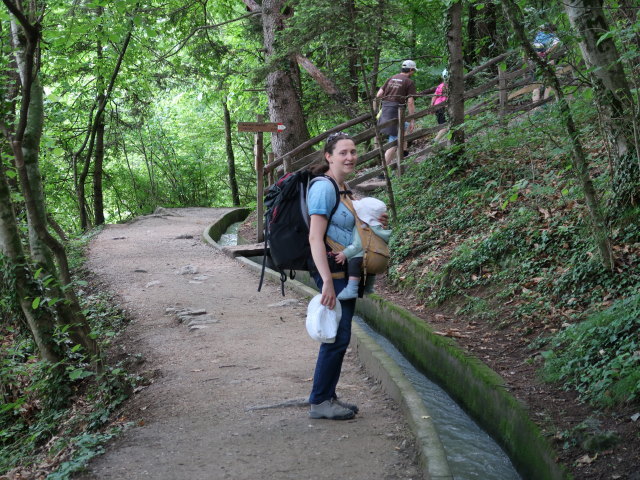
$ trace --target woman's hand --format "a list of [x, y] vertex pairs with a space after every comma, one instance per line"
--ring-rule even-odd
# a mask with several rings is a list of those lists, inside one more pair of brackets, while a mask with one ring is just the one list
[[336, 304], [336, 296], [334, 287], [332, 281], [328, 282], [323, 283], [322, 291], [321, 304], [329, 308], [330, 309], [334, 309]]
[[384, 228], [388, 227], [388, 224], [389, 218], [387, 213], [383, 213], [378, 219], [378, 220], [382, 225]]
[[343, 265], [347, 260], [346, 255], [342, 252], [340, 252], [335, 254], [335, 259], [336, 263]]

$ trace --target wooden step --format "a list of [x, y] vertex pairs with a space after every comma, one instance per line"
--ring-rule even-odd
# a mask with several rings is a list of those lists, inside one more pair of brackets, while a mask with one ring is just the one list
[[263, 241], [263, 243], [250, 244], [245, 245], [227, 246], [222, 247], [221, 250], [226, 254], [232, 257], [244, 256], [247, 257], [260, 256], [264, 254], [264, 250], [265, 246]]

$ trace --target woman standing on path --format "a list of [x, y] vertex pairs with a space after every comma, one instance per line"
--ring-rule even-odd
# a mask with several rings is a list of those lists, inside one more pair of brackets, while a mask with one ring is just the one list
[[[341, 202], [330, 220], [328, 219], [336, 201], [335, 188], [330, 181], [318, 181], [313, 183], [308, 194], [308, 209], [311, 218], [309, 240], [313, 259], [317, 271], [312, 274], [322, 294], [321, 303], [331, 309], [335, 307], [337, 294], [347, 285], [346, 271], [332, 273], [329, 263], [335, 263], [332, 258], [333, 252], [327, 252], [325, 244], [325, 235], [341, 245], [348, 245], [351, 241], [352, 231], [355, 225], [355, 218], [348, 208]], [[343, 359], [351, 338], [351, 323], [355, 308], [355, 299], [341, 301], [342, 314], [337, 331], [335, 343], [322, 343], [318, 355], [311, 394], [309, 398], [311, 418], [323, 418], [341, 420], [353, 418], [358, 411], [358, 406], [338, 400], [335, 390], [340, 376]], [[357, 161], [356, 143], [347, 134], [340, 132], [328, 136], [325, 144], [323, 161], [312, 168], [312, 172], [317, 175], [324, 174], [335, 180], [342, 195], [346, 193], [345, 178], [354, 172]]]

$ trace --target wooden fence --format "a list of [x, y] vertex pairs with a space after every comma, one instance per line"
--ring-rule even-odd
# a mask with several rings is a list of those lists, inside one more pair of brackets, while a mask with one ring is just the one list
[[[512, 101], [543, 86], [534, 80], [534, 67], [523, 60], [521, 68], [510, 71], [504, 70], [502, 62], [512, 56], [519, 55], [514, 50], [500, 55], [469, 71], [464, 77], [466, 82], [484, 72], [490, 72], [495, 68], [496, 74], [487, 80], [481, 85], [464, 92], [465, 102], [493, 92], [494, 96], [465, 108], [465, 118], [476, 116], [490, 110], [496, 111], [500, 116], [519, 111], [527, 111], [550, 102], [554, 98], [542, 99], [536, 102], [514, 103]], [[256, 169], [258, 173], [258, 234], [261, 241], [262, 233], [263, 192], [265, 185], [272, 185], [278, 176], [286, 172], [293, 172], [306, 167], [323, 156], [321, 149], [300, 158], [294, 158], [300, 153], [323, 142], [330, 134], [358, 126], [365, 127], [361, 132], [351, 135], [356, 145], [369, 144], [376, 138], [375, 120], [371, 114], [367, 113], [336, 126], [310, 139], [278, 158], [274, 158], [272, 154], [268, 154], [268, 163], [264, 166], [262, 150], [256, 160]], [[449, 127], [448, 123], [419, 129], [407, 134], [404, 131], [404, 122], [419, 119], [434, 113], [436, 109], [447, 105], [447, 101], [435, 107], [430, 106], [405, 117], [404, 109], [399, 109], [399, 120], [394, 119], [377, 126], [378, 129], [397, 123], [399, 127], [398, 140], [374, 147], [358, 156], [358, 166], [369, 166], [389, 149], [397, 146], [398, 142], [402, 140], [409, 142], [434, 134]], [[435, 146], [430, 145], [423, 149], [403, 158], [402, 149], [397, 149], [397, 161], [388, 167], [396, 170], [399, 175], [402, 171], [402, 162], [417, 161], [430, 153]], [[380, 166], [349, 181], [349, 186], [355, 186], [380, 175], [384, 168]], [[435, 86], [416, 94], [416, 104], [423, 98], [431, 100]], [[562, 73], [571, 73], [571, 67], [564, 67]], [[562, 52], [556, 52], [552, 59], [561, 57]], [[570, 78], [562, 83], [566, 84], [574, 80]]]

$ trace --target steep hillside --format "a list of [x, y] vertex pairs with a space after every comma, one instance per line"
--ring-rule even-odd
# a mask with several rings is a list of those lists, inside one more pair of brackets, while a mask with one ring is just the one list
[[[637, 208], [623, 213], [609, 210], [611, 239], [616, 262], [615, 272], [606, 272], [599, 259], [581, 187], [575, 177], [568, 141], [553, 106], [503, 124], [490, 116], [466, 125], [472, 136], [458, 159], [447, 150], [416, 165], [394, 184], [399, 213], [392, 244], [394, 263], [389, 275], [389, 292], [445, 335], [453, 337], [501, 374], [511, 391], [532, 407], [533, 417], [556, 442], [559, 456], [578, 478], [629, 478], [638, 469], [640, 369], [640, 225]], [[605, 209], [609, 195], [609, 166], [606, 148], [586, 103], [579, 99], [573, 105], [582, 126], [582, 138], [591, 160], [590, 173]]]

